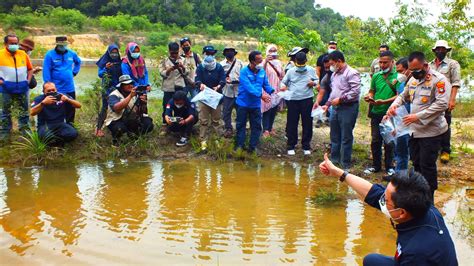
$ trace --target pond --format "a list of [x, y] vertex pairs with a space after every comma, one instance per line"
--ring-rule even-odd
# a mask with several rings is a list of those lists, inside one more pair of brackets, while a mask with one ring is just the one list
[[[301, 265], [360, 264], [365, 254], [376, 252], [394, 255], [396, 234], [383, 214], [363, 204], [347, 186], [331, 178], [321, 176], [315, 165], [283, 162], [267, 162], [260, 164], [238, 162], [218, 163], [202, 161], [168, 161], [130, 162], [123, 160], [104, 164], [83, 164], [59, 169], [37, 168], [20, 169], [0, 168], [0, 260], [12, 264], [63, 264], [67, 263], [96, 264], [144, 264], [167, 265], [172, 264], [237, 265], [253, 264], [264, 265], [293, 264]], [[457, 248], [459, 263], [463, 265], [474, 259], [474, 250], [462, 231], [458, 219], [459, 198], [463, 198], [464, 188], [454, 188], [455, 197], [444, 205], [445, 218]], [[317, 203], [312, 197], [322, 191], [336, 191], [344, 195], [341, 201], [330, 205]]]

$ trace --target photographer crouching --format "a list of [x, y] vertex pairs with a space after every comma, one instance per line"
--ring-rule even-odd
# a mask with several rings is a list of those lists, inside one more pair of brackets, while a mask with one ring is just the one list
[[42, 139], [47, 139], [52, 137], [52, 144], [57, 145], [64, 145], [64, 143], [69, 142], [77, 138], [78, 134], [77, 130], [67, 122], [66, 124], [66, 106], [71, 106], [68, 108], [80, 108], [81, 104], [66, 94], [62, 94], [58, 93], [55, 84], [51, 82], [46, 82], [43, 86], [43, 95], [37, 96], [33, 101], [30, 114], [33, 116], [38, 115], [38, 119], [37, 128], [39, 135]]
[[177, 147], [185, 146], [188, 142], [189, 137], [192, 133], [193, 127], [198, 121], [198, 117], [196, 109], [195, 104], [191, 102], [187, 97], [187, 93], [184, 91], [177, 91], [173, 96], [173, 97], [167, 104], [165, 110], [165, 119], [168, 126], [167, 129], [171, 132], [176, 132], [180, 134], [180, 140], [176, 144]]
[[117, 89], [111, 92], [108, 98], [108, 106], [106, 119], [104, 124], [108, 127], [112, 134], [113, 141], [113, 145], [118, 145], [121, 137], [126, 132], [129, 136], [145, 134], [153, 130], [153, 121], [147, 114], [147, 102], [146, 87], [144, 86], [133, 87], [133, 81], [129, 75], [122, 75], [119, 79], [119, 84], [116, 85]]

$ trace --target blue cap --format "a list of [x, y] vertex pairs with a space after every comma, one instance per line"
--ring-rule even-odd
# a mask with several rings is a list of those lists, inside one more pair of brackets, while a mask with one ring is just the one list
[[203, 53], [210, 52], [215, 53], [213, 54], [217, 53], [217, 50], [211, 45], [206, 45], [208, 46], [204, 46], [203, 49]]

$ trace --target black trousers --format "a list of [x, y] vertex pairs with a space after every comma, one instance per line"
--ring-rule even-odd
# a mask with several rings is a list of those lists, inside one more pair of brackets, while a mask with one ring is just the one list
[[372, 114], [371, 115], [371, 148], [373, 159], [373, 167], [376, 171], [380, 171], [382, 168], [382, 144], [385, 152], [385, 169], [387, 170], [393, 168], [394, 152], [394, 143], [385, 144], [381, 134], [379, 125], [382, 121], [384, 115]]
[[124, 133], [126, 133], [129, 135], [138, 135], [145, 134], [153, 130], [153, 122], [151, 118], [147, 117], [140, 117], [140, 121], [136, 120], [128, 120], [120, 119], [109, 124], [108, 128], [111, 132], [114, 142], [117, 142]]
[[179, 125], [178, 123], [174, 123], [168, 126], [168, 128], [171, 132], [175, 132], [179, 133], [181, 137], [185, 137], [187, 138], [191, 135], [193, 128], [193, 126], [197, 123], [198, 119], [196, 118], [194, 118], [192, 122], [184, 125]]
[[443, 134], [441, 142], [441, 152], [451, 153], [451, 125], [452, 115], [451, 111], [446, 110], [445, 114], [445, 118], [448, 124], [448, 131], [444, 134]]
[[[71, 124], [73, 124], [75, 119], [75, 111], [76, 111], [74, 107], [70, 104], [66, 104], [65, 106], [66, 118], [66, 123]], [[71, 93], [66, 93], [70, 96], [75, 100], [76, 98], [76, 93], [74, 92], [69, 92]]]
[[286, 102], [288, 108], [287, 115], [287, 119], [286, 132], [288, 140], [287, 145], [288, 150], [294, 149], [298, 141], [298, 127], [300, 116], [302, 121], [302, 148], [305, 150], [310, 150], [313, 131], [313, 120], [311, 116], [313, 101], [312, 97], [307, 99], [299, 100], [291, 100]]
[[176, 91], [183, 90], [185, 89], [180, 87], [175, 87], [175, 92], [169, 92], [164, 92], [163, 96], [162, 109], [162, 123], [165, 124], [166, 124], [165, 115], [166, 106], [171, 99], [173, 98], [174, 94]]
[[424, 138], [411, 138], [409, 142], [410, 150], [410, 156], [414, 166], [415, 170], [423, 175], [428, 182], [430, 186], [432, 193], [438, 188], [437, 179], [437, 166], [436, 164], [439, 152], [441, 148], [442, 135]]

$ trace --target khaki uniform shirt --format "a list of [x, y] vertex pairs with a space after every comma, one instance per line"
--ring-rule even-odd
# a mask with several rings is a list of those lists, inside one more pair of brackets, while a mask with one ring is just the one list
[[[114, 121], [121, 119], [126, 109], [132, 109], [137, 99], [137, 95], [130, 100], [130, 101], [127, 107], [123, 109], [118, 112], [116, 112], [109, 106], [108, 105], [106, 118], [103, 127], [108, 126]], [[117, 88], [116, 90], [112, 91], [109, 96], [115, 95], [116, 96], [122, 100], [125, 98], [120, 92]]]
[[[184, 64], [187, 68], [189, 72], [187, 74], [188, 78], [193, 81], [195, 81], [197, 65], [196, 66], [196, 62], [194, 58], [194, 52], [193, 54], [192, 52], [190, 57], [185, 56], [184, 54], [180, 56], [183, 58], [184, 62]], [[199, 55], [196, 54], [198, 58], [200, 58]]]
[[[233, 82], [239, 81], [240, 76], [240, 72], [243, 67], [243, 63], [240, 59], [235, 59], [236, 61], [234, 66], [232, 70], [229, 74], [230, 81]], [[237, 97], [239, 83], [235, 84], [227, 83], [223, 89], [223, 95], [230, 98], [234, 98]], [[223, 60], [220, 64], [222, 65], [226, 74], [232, 65], [232, 62], [227, 62], [227, 60]]]
[[449, 58], [445, 58], [438, 67], [436, 67], [436, 63], [434, 59], [430, 64], [430, 68], [442, 74], [446, 77], [453, 87], [460, 87], [461, 83], [461, 75], [460, 64], [455, 60]]
[[413, 138], [423, 138], [439, 136], [448, 130], [448, 125], [444, 115], [445, 111], [448, 107], [451, 90], [451, 85], [445, 76], [440, 73], [430, 69], [425, 79], [419, 81], [413, 77], [409, 79], [403, 93], [400, 94], [394, 102], [393, 105], [400, 106], [405, 103], [410, 103], [411, 112], [409, 113], [418, 115], [419, 121], [411, 124], [410, 126], [413, 131]]
[[[184, 88], [185, 87], [185, 83], [184, 78], [177, 69], [171, 71], [168, 75], [166, 74], [167, 70], [168, 69], [174, 66], [173, 62], [171, 61], [169, 57], [165, 58], [167, 59], [162, 60], [159, 66], [159, 70], [160, 74], [163, 79], [162, 86], [162, 90], [165, 92], [173, 92], [175, 91], [175, 87], [180, 87]], [[177, 61], [178, 63], [182, 63], [185, 67], [184, 73], [182, 74], [186, 75], [188, 74], [189, 70], [184, 62], [184, 58], [180, 57], [179, 57]]]

